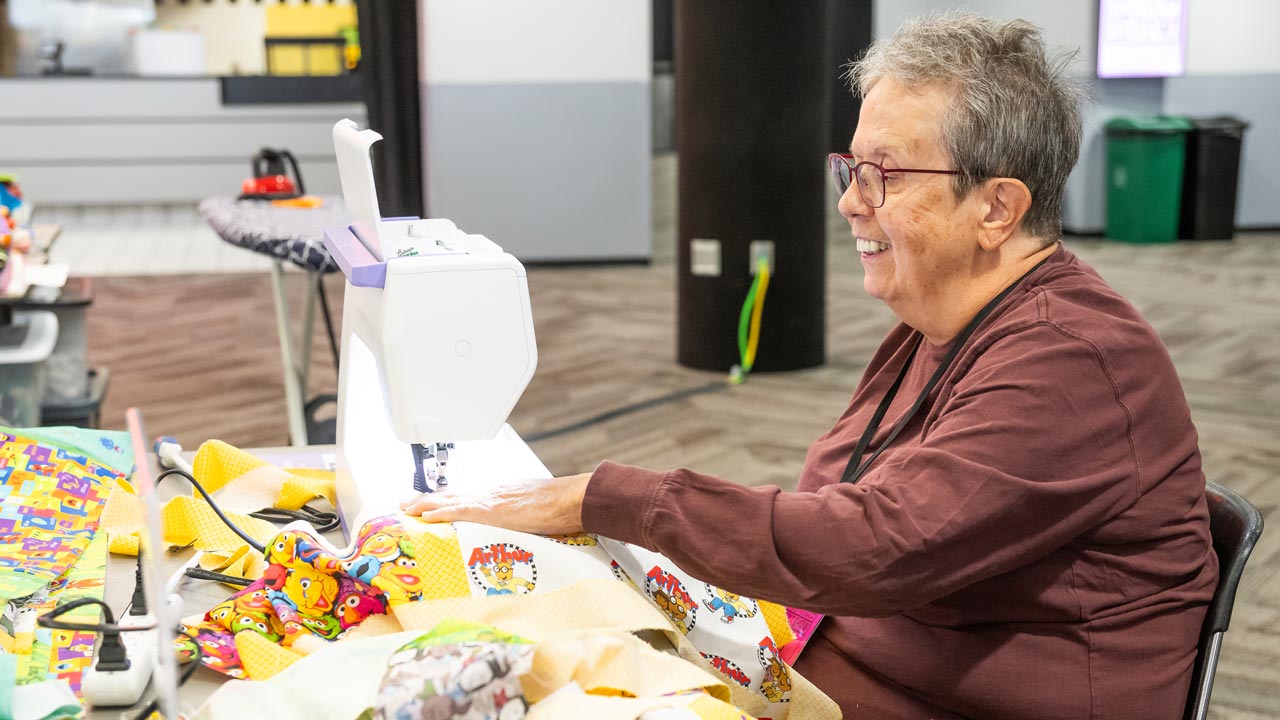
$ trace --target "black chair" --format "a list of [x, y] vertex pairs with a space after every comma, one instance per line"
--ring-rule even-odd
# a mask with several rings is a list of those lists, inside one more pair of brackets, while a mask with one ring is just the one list
[[1263, 519], [1259, 511], [1246, 499], [1228, 488], [1209, 482], [1206, 490], [1213, 546], [1219, 560], [1219, 581], [1205, 618], [1193, 671], [1193, 679], [1183, 720], [1205, 720], [1224, 634], [1228, 628], [1237, 589], [1246, 563], [1263, 529]]

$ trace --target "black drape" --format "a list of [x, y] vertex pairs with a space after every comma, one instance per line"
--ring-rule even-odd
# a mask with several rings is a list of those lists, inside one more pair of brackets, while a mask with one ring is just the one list
[[372, 153], [380, 210], [383, 217], [425, 216], [422, 162], [422, 130], [420, 113], [419, 54], [417, 3], [410, 0], [356, 0], [361, 51], [359, 68], [369, 127], [382, 135], [384, 139], [373, 146]]
[[828, 79], [826, 86], [831, 93], [830, 108], [830, 152], [846, 152], [853, 134], [861, 104], [860, 100], [852, 93], [847, 82], [841, 79], [847, 63], [859, 59], [872, 42], [872, 0], [827, 0], [827, 31], [826, 35], [827, 61], [825, 66]]

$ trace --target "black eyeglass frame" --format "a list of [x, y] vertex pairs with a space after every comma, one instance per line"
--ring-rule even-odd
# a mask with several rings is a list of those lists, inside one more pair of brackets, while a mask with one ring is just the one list
[[856, 159], [852, 154], [832, 153], [827, 158], [832, 177], [841, 196], [854, 184], [854, 178], [858, 175], [860, 167], [867, 166], [878, 170], [881, 183], [880, 199], [878, 203], [870, 202], [864, 191], [864, 186], [861, 182], [857, 183], [862, 201], [874, 209], [883, 207], [887, 194], [887, 173], [914, 173], [952, 175], [960, 175], [961, 171], [951, 170], [917, 169], [905, 168], [886, 168], [872, 161], [850, 162]]

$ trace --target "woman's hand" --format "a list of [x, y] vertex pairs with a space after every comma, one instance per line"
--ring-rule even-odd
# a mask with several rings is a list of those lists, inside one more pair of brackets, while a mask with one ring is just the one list
[[453, 490], [425, 493], [401, 506], [408, 515], [419, 515], [427, 522], [467, 521], [542, 535], [576, 534], [583, 531], [581, 515], [583, 501], [590, 473], [570, 476], [526, 481], [502, 485], [486, 493], [479, 494]]

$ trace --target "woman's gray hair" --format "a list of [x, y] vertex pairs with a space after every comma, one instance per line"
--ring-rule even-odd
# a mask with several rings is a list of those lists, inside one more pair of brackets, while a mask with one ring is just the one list
[[1026, 232], [1050, 242], [1060, 238], [1063, 196], [1068, 175], [1078, 159], [1081, 134], [1080, 104], [1084, 96], [1080, 84], [1068, 76], [1067, 67], [1075, 52], [1048, 53], [1039, 29], [1025, 20], [1001, 22], [965, 13], [952, 12], [909, 19], [892, 37], [875, 42], [861, 59], [848, 65], [847, 76], [858, 93], [864, 97], [879, 80], [891, 78], [908, 88], [939, 84], [956, 90], [949, 110], [942, 119], [942, 139], [959, 175], [953, 177], [953, 190], [960, 199], [979, 183], [994, 176], [1021, 179], [1030, 189], [1033, 203], [1021, 223]]

